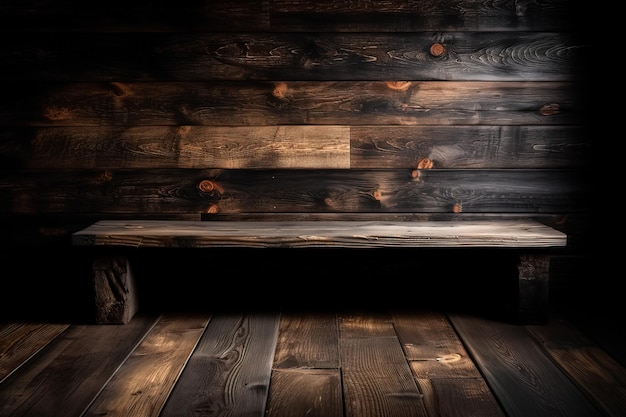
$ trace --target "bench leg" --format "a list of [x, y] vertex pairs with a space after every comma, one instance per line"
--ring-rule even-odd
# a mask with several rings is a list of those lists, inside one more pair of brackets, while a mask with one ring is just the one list
[[93, 282], [95, 294], [95, 315], [96, 323], [101, 324], [127, 324], [138, 310], [137, 295], [134, 280], [127, 257], [123, 256], [102, 256], [95, 259], [93, 263]]
[[519, 255], [518, 264], [518, 298], [517, 319], [520, 324], [541, 324], [546, 322], [548, 318], [549, 265], [549, 255], [536, 253], [524, 253]]

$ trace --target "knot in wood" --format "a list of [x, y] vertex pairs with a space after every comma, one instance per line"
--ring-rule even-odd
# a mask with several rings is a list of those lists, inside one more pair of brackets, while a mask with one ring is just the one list
[[210, 193], [216, 190], [216, 186], [214, 182], [210, 180], [203, 180], [198, 184], [198, 188], [201, 192], [206, 193]]
[[437, 57], [442, 56], [445, 52], [445, 46], [440, 43], [435, 43], [433, 44], [432, 44], [429, 51], [432, 56]]

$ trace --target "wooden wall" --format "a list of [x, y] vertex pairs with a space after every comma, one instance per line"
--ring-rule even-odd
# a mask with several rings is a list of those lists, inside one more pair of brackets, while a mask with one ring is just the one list
[[587, 81], [584, 63], [591, 53], [587, 38], [579, 34], [574, 0], [516, 1], [446, 0], [335, 1], [329, 0], [131, 1], [11, 0], [0, 3], [0, 27], [4, 41], [0, 47], [0, 76], [4, 86], [0, 101], [0, 218], [3, 228], [2, 248], [69, 246], [69, 234], [97, 219], [142, 218], [229, 219], [245, 214], [306, 218], [329, 216], [408, 218], [468, 218], [503, 215], [536, 217], [569, 233], [573, 245], [561, 254], [569, 259], [581, 256], [592, 207], [589, 167], [593, 150], [588, 129]]

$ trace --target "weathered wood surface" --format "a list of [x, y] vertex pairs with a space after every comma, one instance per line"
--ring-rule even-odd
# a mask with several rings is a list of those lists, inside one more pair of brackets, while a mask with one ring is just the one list
[[[158, 412], [167, 396], [175, 394], [175, 402], [165, 408], [181, 416], [185, 410], [201, 410], [205, 416], [242, 415], [244, 407], [251, 416], [285, 417], [310, 416], [366, 417], [418, 415], [502, 417], [506, 416], [600, 416], [621, 417], [626, 396], [623, 377], [626, 369], [563, 317], [542, 326], [513, 326], [475, 315], [422, 310], [371, 313], [329, 309], [325, 311], [292, 311], [281, 314], [251, 314], [235, 311], [208, 313], [167, 313], [151, 319], [137, 315], [127, 326], [87, 326], [67, 323], [68, 329], [53, 339], [47, 336], [58, 324], [40, 324], [29, 332], [3, 332], [0, 344], [18, 346], [41, 337], [39, 354], [27, 357], [0, 385], [0, 404], [3, 416], [51, 416], [78, 417], [95, 411], [98, 405], [135, 405], [121, 414], [127, 417], [166, 416], [170, 411]], [[604, 317], [605, 323], [619, 324], [617, 317]], [[202, 403], [199, 387], [209, 387]], [[351, 394], [369, 388], [362, 396]], [[87, 356], [78, 361], [77, 351]], [[176, 369], [183, 369], [176, 379]]]
[[80, 416], [125, 360], [156, 322], [155, 317], [137, 315], [129, 324], [122, 326], [73, 325], [53, 340], [37, 355], [33, 356], [0, 384], [0, 416], [36, 416], [59, 417]]
[[0, 384], [23, 363], [27, 362], [34, 355], [69, 327], [69, 324], [65, 324], [61, 323], [57, 324], [29, 323], [0, 323]]
[[500, 400], [502, 406], [511, 417], [544, 416], [583, 417], [602, 416], [603, 414], [590, 400], [585, 393], [573, 388], [574, 381], [561, 371], [555, 363], [529, 338], [527, 330], [523, 327], [495, 321], [486, 321], [476, 317], [453, 313], [450, 318], [455, 329], [462, 334], [465, 345], [482, 373], [490, 383], [491, 389]]
[[21, 169], [51, 169], [181, 168], [266, 169], [275, 168], [346, 169], [415, 167], [428, 161], [434, 168], [447, 169], [470, 168], [583, 168], [588, 162], [587, 157], [591, 149], [583, 139], [584, 129], [578, 126], [347, 126], [299, 126], [204, 127], [196, 126], [173, 127], [161, 126], [106, 128], [84, 127], [53, 127], [10, 129], [0, 129], [0, 159], [6, 167]]
[[588, 213], [595, 202], [587, 198], [591, 185], [588, 175], [580, 170], [500, 169], [489, 170], [419, 169], [409, 167], [402, 169], [358, 169], [316, 170], [296, 169], [274, 170], [131, 169], [101, 170], [57, 170], [53, 174], [45, 170], [16, 170], [6, 172], [0, 180], [0, 214], [8, 215], [29, 214], [73, 214], [96, 213], [100, 215], [136, 213], [143, 215], [150, 213], [199, 214], [208, 212], [237, 213], [254, 213], [379, 212], [466, 213], [525, 213], [529, 216], [533, 213]]
[[133, 350], [120, 369], [115, 373], [82, 416], [100, 416], [104, 415], [158, 417], [189, 358], [192, 354], [211, 317], [209, 313], [187, 314], [189, 313], [173, 314], [169, 313], [162, 316], [141, 342]]
[[578, 29], [577, 19], [582, 13], [576, 1], [551, 0], [510, 3], [476, 0], [441, 0], [434, 2], [427, 0], [399, 0], [383, 2], [340, 2], [329, 0], [311, 2], [306, 0], [258, 0], [181, 2], [159, 2], [136, 0], [129, 4], [123, 1], [110, 0], [104, 3], [95, 3], [87, 9], [77, 0], [55, 1], [53, 7], [35, 0], [10, 0], [0, 4], [0, 30], [7, 31], [35, 30], [44, 32], [55, 31], [105, 31], [118, 32], [157, 31], [161, 32], [182, 31], [196, 31], [200, 32], [245, 30], [270, 31], [384, 31], [451, 30], [551, 30]]
[[202, 337], [180, 376], [160, 417], [176, 417], [181, 415], [200, 415], [265, 416], [266, 403], [270, 384], [273, 356], [277, 342], [280, 316], [279, 312], [242, 313], [226, 313], [213, 315]]
[[[69, 32], [54, 32], [41, 37], [20, 37], [9, 43], [0, 52], [7, 58], [0, 61], [0, 77], [17, 81], [86, 81], [113, 82], [122, 80], [151, 81], [270, 80], [294, 81], [299, 80], [333, 81], [342, 80], [365, 80], [392, 81], [401, 80], [498, 81], [583, 81], [585, 76], [580, 64], [591, 47], [568, 32], [502, 32], [496, 37], [490, 32], [405, 33], [316, 33], [314, 40], [306, 33], [240, 33], [196, 34], [181, 33], [169, 34], [143, 32], [130, 36], [124, 33], [93, 34], [85, 32], [79, 37]], [[433, 44], [442, 45], [444, 52], [435, 56], [429, 52]]]
[[127, 256], [112, 254], [114, 255], [98, 255], [94, 258], [92, 267], [95, 310], [95, 323], [118, 323], [127, 324], [139, 309], [139, 303], [136, 286], [136, 282]]
[[[201, 125], [222, 127], [243, 126], [250, 127], [284, 125], [283, 129], [293, 129], [289, 125], [341, 125], [379, 127], [386, 129], [385, 125], [483, 125], [506, 126], [526, 125], [549, 126], [569, 125], [580, 126], [591, 108], [588, 103], [581, 101], [580, 84], [570, 81], [449, 81], [411, 79], [404, 81], [386, 77], [379, 81], [364, 80], [322, 81], [292, 80], [265, 81], [139, 82], [113, 80], [105, 83], [73, 82], [14, 82], [0, 100], [0, 125], [14, 128], [18, 126], [90, 126], [95, 134], [109, 130], [112, 136], [143, 125], [155, 130], [136, 130], [157, 133], [166, 126], [173, 126], [179, 135], [186, 133], [187, 126]], [[69, 129], [68, 134], [76, 131]]]
[[577, 381], [582, 390], [592, 399], [607, 416], [618, 417], [622, 416], [626, 407], [626, 369], [608, 352], [599, 346], [582, 330], [572, 326], [564, 316], [555, 316], [547, 325], [539, 326], [535, 325], [527, 327], [528, 331], [534, 336], [539, 344], [556, 363]]
[[243, 221], [220, 222], [168, 221], [125, 221], [103, 220], [73, 234], [73, 245], [84, 246], [172, 247], [203, 247], [283, 247], [287, 248], [324, 247], [359, 248], [392, 247], [417, 247], [546, 248], [567, 245], [567, 236], [562, 232], [532, 220], [453, 222], [356, 222], [352, 221], [310, 222], [261, 222]]

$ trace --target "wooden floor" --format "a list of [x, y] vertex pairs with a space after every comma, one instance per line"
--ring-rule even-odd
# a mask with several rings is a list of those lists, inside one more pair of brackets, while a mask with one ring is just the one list
[[[317, 283], [292, 273], [293, 287], [268, 280], [269, 264], [258, 261], [258, 277], [231, 276], [215, 275], [212, 268], [139, 269], [146, 282], [167, 276], [197, 295], [179, 303], [161, 303], [168, 294], [182, 301], [180, 291], [144, 292], [151, 300], [128, 325], [95, 325], [86, 320], [46, 320], [43, 315], [12, 315], [0, 323], [0, 417], [13, 416], [122, 416], [126, 417], [213, 416], [271, 417], [470, 416], [571, 417], [624, 416], [626, 411], [626, 352], [621, 319], [612, 310], [581, 302], [582, 294], [553, 293], [551, 317], [546, 324], [520, 325], [509, 321], [488, 301], [499, 299], [497, 295], [470, 293], [464, 288], [455, 296], [441, 279], [439, 285], [411, 286], [416, 279], [403, 270], [372, 283], [372, 276], [346, 278], [341, 291], [330, 291], [336, 278], [325, 269]], [[215, 282], [214, 291], [202, 291], [191, 284], [200, 280]], [[175, 274], [179, 270], [196, 274], [192, 281]], [[424, 297], [417, 287], [432, 295], [439, 290], [441, 297]], [[475, 303], [456, 303], [462, 295]], [[398, 302], [391, 301], [395, 290]]]

